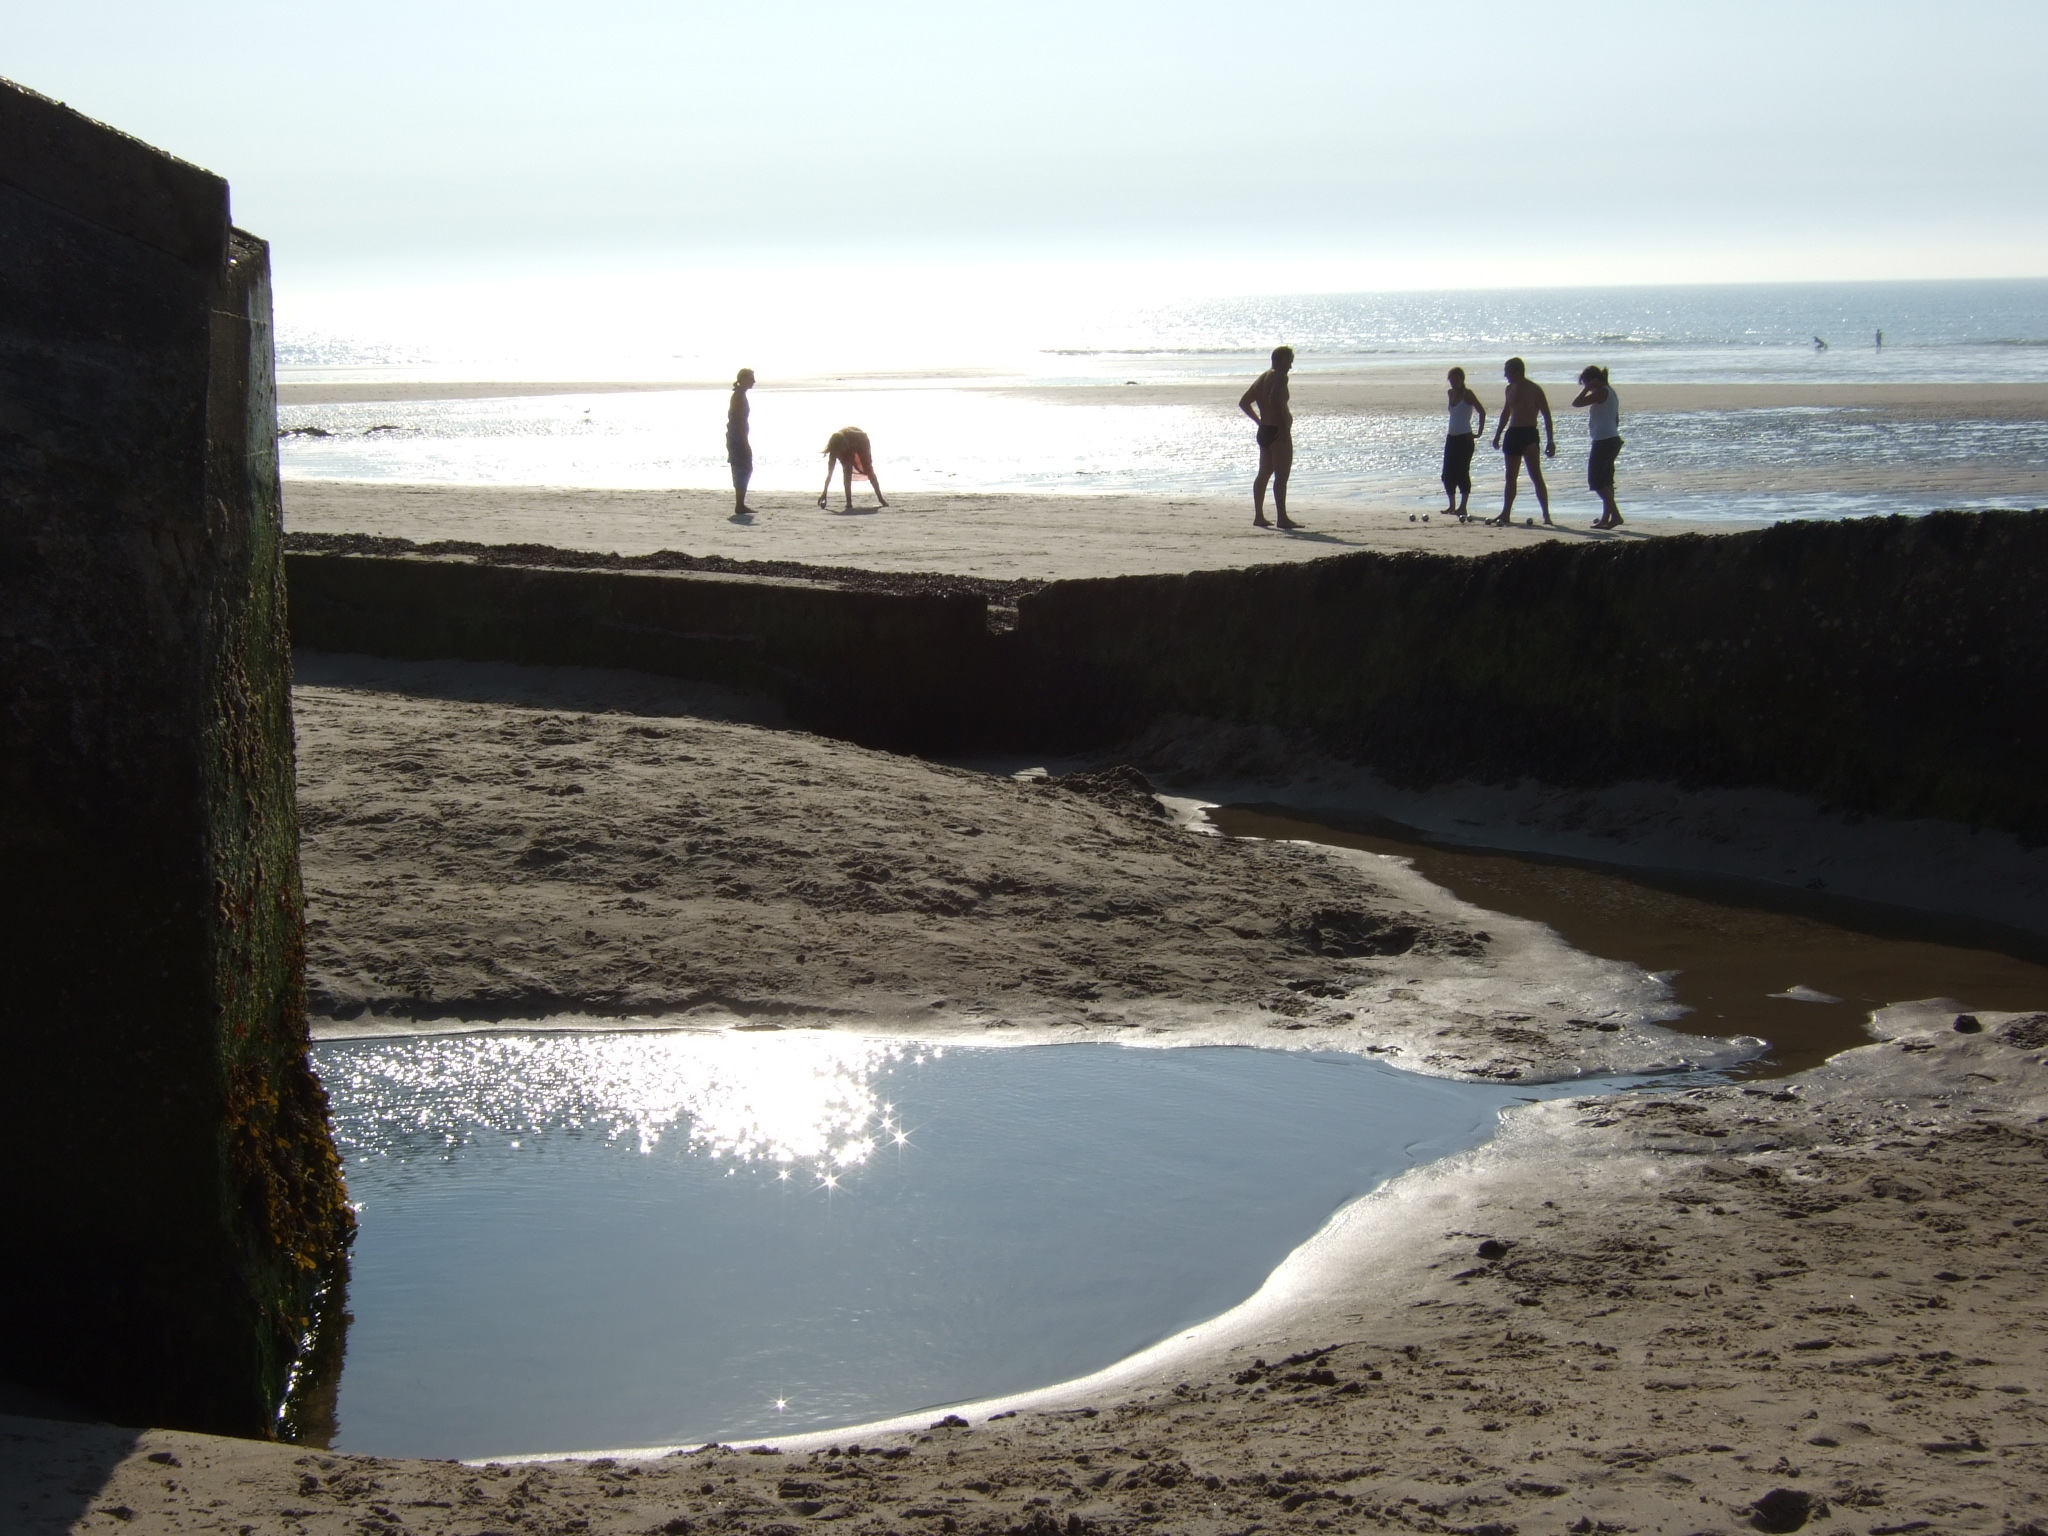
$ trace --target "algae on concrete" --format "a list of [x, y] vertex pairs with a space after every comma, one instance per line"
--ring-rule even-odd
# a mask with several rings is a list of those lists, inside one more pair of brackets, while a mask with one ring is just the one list
[[0, 1264], [0, 1373], [119, 1421], [270, 1434], [317, 1298], [354, 1230], [307, 1044], [267, 246], [230, 226], [226, 183], [31, 92], [0, 82], [0, 262], [9, 302], [0, 311], [0, 970], [0, 1030], [9, 1063], [0, 1079], [0, 1204], [9, 1235]]

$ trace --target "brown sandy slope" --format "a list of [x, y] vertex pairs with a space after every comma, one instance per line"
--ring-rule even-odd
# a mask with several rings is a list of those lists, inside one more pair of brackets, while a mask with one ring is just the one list
[[1014, 1038], [1114, 1039], [1168, 1032], [1177, 1039], [1380, 1050], [1424, 1071], [1514, 1079], [1702, 1059], [1715, 1045], [1654, 1027], [1669, 1011], [1664, 987], [1634, 968], [1575, 953], [1542, 928], [1466, 907], [1395, 861], [1302, 846], [1190, 836], [1134, 781], [1016, 782], [731, 719], [539, 707], [554, 671], [302, 657], [297, 699], [311, 1001], [320, 1018], [382, 1031], [404, 1021], [517, 1020], [564, 1014], [702, 1024], [802, 1024]]
[[2037, 1278], [2048, 1253], [2048, 1016], [1984, 1018], [1984, 1032], [1960, 1036], [1938, 1012], [1903, 1022], [1900, 1037], [1781, 1084], [1550, 1104], [1519, 1112], [1500, 1142], [1358, 1203], [1254, 1300], [1173, 1357], [1020, 1404], [1016, 1416], [840, 1436], [820, 1447], [486, 1467], [359, 1458], [194, 1436], [0, 1420], [0, 1501], [21, 1533], [116, 1530], [340, 1533], [643, 1532], [1223, 1533], [1400, 1530], [1467, 1533], [1697, 1533], [1809, 1527], [1827, 1533], [2038, 1532], [2048, 1520], [2048, 1306]]

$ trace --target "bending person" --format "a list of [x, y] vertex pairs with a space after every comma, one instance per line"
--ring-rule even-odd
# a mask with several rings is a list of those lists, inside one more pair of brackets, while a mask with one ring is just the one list
[[1589, 365], [1579, 377], [1582, 388], [1572, 405], [1589, 409], [1589, 427], [1591, 442], [1588, 465], [1588, 486], [1602, 498], [1602, 515], [1592, 526], [1597, 529], [1610, 529], [1622, 525], [1615, 494], [1616, 461], [1625, 441], [1620, 436], [1618, 397], [1611, 387], [1607, 369]]
[[732, 389], [726, 429], [726, 445], [735, 494], [735, 517], [753, 514], [745, 499], [753, 467], [749, 435], [749, 404], [747, 393], [755, 383], [754, 370], [743, 368], [738, 372]]
[[[1240, 399], [1240, 409], [1257, 424], [1259, 462], [1254, 484], [1254, 526], [1292, 530], [1301, 526], [1290, 519], [1286, 509], [1286, 493], [1293, 457], [1288, 377], [1295, 356], [1291, 348], [1283, 345], [1271, 352], [1272, 368], [1259, 376]], [[1264, 506], [1268, 483], [1272, 486], [1277, 523], [1267, 522]]]
[[1555, 457], [1554, 423], [1544, 390], [1527, 376], [1523, 359], [1512, 356], [1503, 367], [1507, 386], [1502, 412], [1497, 419], [1493, 445], [1507, 456], [1503, 512], [1491, 522], [1499, 527], [1508, 525], [1517, 495], [1519, 472], [1525, 462], [1547, 526], [1552, 525], [1546, 487], [1539, 460], [1537, 419], [1541, 419], [1545, 439], [1544, 456]]
[[1468, 516], [1471, 487], [1471, 464], [1478, 434], [1484, 431], [1487, 414], [1478, 396], [1467, 386], [1465, 369], [1454, 367], [1447, 372], [1449, 414], [1441, 477], [1447, 496], [1446, 515], [1453, 515], [1462, 520]]
[[823, 450], [828, 459], [824, 484], [817, 504], [822, 508], [827, 505], [831, 483], [835, 469], [843, 472], [846, 512], [853, 509], [852, 480], [856, 472], [867, 478], [875, 492], [878, 504], [885, 507], [889, 505], [884, 497], [874, 468], [871, 441], [862, 429], [849, 426], [833, 433]]

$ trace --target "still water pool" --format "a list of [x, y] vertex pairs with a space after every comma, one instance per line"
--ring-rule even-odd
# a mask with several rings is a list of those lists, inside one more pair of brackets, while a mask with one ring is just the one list
[[745, 1438], [836, 1426], [1044, 1385], [1092, 1371], [1237, 1304], [1345, 1202], [1409, 1168], [1485, 1140], [1504, 1106], [1602, 1085], [1506, 1086], [1419, 1078], [1358, 1057], [1218, 1048], [1140, 1049], [1095, 1045], [938, 1049], [802, 1029], [769, 1032], [519, 1033], [323, 1043], [314, 1048], [361, 1213], [333, 1445], [347, 1451], [461, 1458]]

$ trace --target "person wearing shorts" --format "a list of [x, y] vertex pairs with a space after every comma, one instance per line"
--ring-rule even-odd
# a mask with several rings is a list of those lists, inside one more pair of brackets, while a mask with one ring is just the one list
[[878, 506], [887, 507], [874, 466], [871, 440], [863, 429], [849, 426], [832, 433], [824, 449], [827, 460], [824, 488], [818, 500], [819, 508], [827, 507], [833, 474], [836, 470], [843, 473], [846, 512], [853, 511], [852, 481], [856, 473], [866, 478], [874, 490]]
[[1497, 419], [1494, 446], [1504, 452], [1507, 466], [1502, 514], [1490, 521], [1497, 526], [1508, 526], [1517, 495], [1519, 474], [1525, 463], [1542, 511], [1544, 525], [1552, 526], [1547, 491], [1538, 456], [1538, 419], [1542, 422], [1543, 456], [1555, 457], [1554, 423], [1544, 390], [1526, 376], [1526, 365], [1520, 357], [1511, 357], [1504, 366], [1507, 388], [1502, 411]]
[[[1260, 460], [1254, 483], [1254, 526], [1292, 530], [1302, 526], [1289, 518], [1286, 507], [1286, 493], [1293, 455], [1288, 377], [1295, 356], [1291, 348], [1282, 345], [1271, 352], [1272, 367], [1253, 383], [1240, 399], [1240, 409], [1257, 424], [1256, 438]], [[1264, 512], [1265, 494], [1270, 482], [1273, 492], [1276, 522], [1268, 523]]]
[[1463, 520], [1468, 516], [1471, 487], [1470, 469], [1478, 434], [1484, 431], [1487, 414], [1478, 396], [1467, 386], [1465, 369], [1453, 367], [1447, 374], [1449, 416], [1445, 441], [1441, 477], [1447, 496], [1446, 514]]
[[749, 434], [749, 405], [747, 394], [756, 381], [752, 370], [744, 368], [737, 373], [730, 398], [726, 431], [726, 446], [735, 494], [735, 517], [753, 515], [753, 510], [747, 505], [746, 496], [753, 466]]
[[1588, 465], [1588, 485], [1602, 500], [1602, 514], [1592, 526], [1596, 529], [1613, 529], [1623, 523], [1615, 496], [1616, 463], [1624, 442], [1620, 434], [1618, 397], [1610, 385], [1607, 369], [1590, 365], [1580, 374], [1581, 391], [1571, 404], [1587, 409], [1591, 441]]

